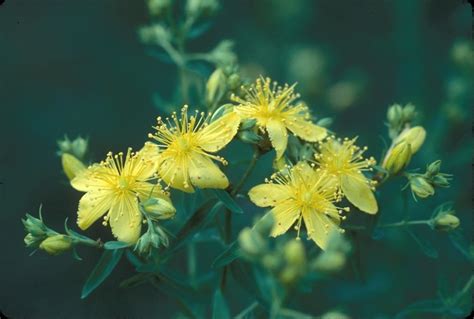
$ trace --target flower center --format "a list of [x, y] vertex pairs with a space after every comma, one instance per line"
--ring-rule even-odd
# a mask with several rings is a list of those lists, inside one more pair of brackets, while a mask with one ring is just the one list
[[125, 177], [121, 176], [120, 176], [118, 180], [118, 188], [121, 190], [125, 190], [129, 187], [129, 183]]

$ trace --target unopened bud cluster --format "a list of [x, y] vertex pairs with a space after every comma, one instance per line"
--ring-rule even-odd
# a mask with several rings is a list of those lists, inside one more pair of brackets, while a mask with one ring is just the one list
[[444, 188], [449, 187], [451, 178], [450, 174], [440, 173], [441, 160], [437, 160], [427, 166], [425, 174], [408, 174], [409, 183], [413, 195], [419, 198], [426, 198], [435, 194], [435, 188]]
[[396, 138], [401, 131], [408, 125], [413, 121], [417, 114], [414, 104], [408, 104], [402, 107], [402, 106], [398, 104], [393, 104], [395, 105], [390, 106], [387, 112], [387, 124], [389, 128], [389, 134], [392, 139]]
[[460, 224], [459, 218], [455, 215], [455, 211], [450, 206], [442, 205], [435, 211], [433, 216], [430, 221], [430, 226], [435, 230], [445, 232], [449, 232], [455, 230]]

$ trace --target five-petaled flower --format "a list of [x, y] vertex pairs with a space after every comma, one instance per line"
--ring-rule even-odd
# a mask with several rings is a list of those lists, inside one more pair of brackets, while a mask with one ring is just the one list
[[259, 207], [273, 207], [271, 211], [274, 217], [275, 223], [271, 235], [276, 236], [283, 234], [296, 222], [296, 228], [299, 237], [302, 221], [304, 221], [308, 236], [321, 248], [325, 249], [330, 231], [344, 231], [339, 226], [341, 219], [345, 218], [342, 214], [350, 209], [338, 207], [334, 204], [342, 199], [334, 178], [321, 169], [315, 169], [305, 162], [299, 162], [298, 164], [273, 175], [271, 180], [267, 183], [255, 186], [249, 192], [249, 198]]
[[158, 157], [158, 173], [161, 179], [171, 187], [187, 192], [194, 192], [194, 187], [201, 188], [213, 188], [224, 189], [228, 187], [229, 181], [212, 159], [219, 161], [224, 164], [228, 164], [222, 157], [212, 154], [220, 150], [230, 142], [237, 132], [240, 122], [240, 118], [235, 112], [231, 112], [209, 123], [212, 114], [197, 113], [188, 117], [188, 109], [185, 105], [180, 113], [182, 117], [178, 118], [176, 113], [172, 113], [171, 120], [166, 119], [166, 123], [159, 116], [155, 134], [149, 134], [149, 137], [155, 140], [162, 151]]
[[255, 119], [260, 130], [267, 133], [272, 145], [276, 152], [276, 160], [280, 159], [284, 153], [286, 149], [288, 141], [288, 129], [300, 138], [309, 142], [316, 142], [326, 137], [327, 133], [326, 129], [312, 123], [307, 105], [302, 102], [295, 102], [300, 96], [294, 93], [294, 89], [295, 85], [290, 86], [286, 85], [282, 87], [275, 83], [271, 84], [271, 78], [259, 78], [254, 85], [244, 91], [247, 93], [242, 97], [232, 96], [232, 100], [238, 103], [235, 109], [242, 119]]
[[369, 179], [361, 172], [371, 170], [376, 163], [374, 158], [364, 158], [363, 153], [367, 150], [366, 146], [362, 149], [354, 144], [356, 139], [350, 139], [338, 140], [333, 137], [328, 137], [325, 141], [320, 143], [319, 148], [319, 153], [315, 154], [316, 162], [322, 170], [326, 171], [330, 175], [334, 177], [339, 188], [350, 202], [362, 211], [371, 214], [377, 213], [378, 209], [377, 202], [373, 193], [375, 182]]
[[[85, 192], [79, 203], [77, 225], [84, 230], [91, 226], [95, 221], [105, 214], [103, 224], [109, 223], [115, 237], [122, 242], [135, 243], [139, 238], [141, 231], [142, 217], [139, 206], [139, 200], [145, 200], [151, 197], [156, 198], [161, 198], [171, 203], [169, 197], [158, 184], [149, 183], [151, 179], [156, 179], [156, 163], [143, 154], [148, 153], [157, 146], [147, 144], [142, 152], [134, 153], [129, 148], [125, 156], [122, 152], [115, 155], [108, 153], [105, 161], [91, 166], [78, 175], [71, 181], [71, 185], [77, 190]], [[167, 209], [174, 209], [173, 205], [168, 205]]]

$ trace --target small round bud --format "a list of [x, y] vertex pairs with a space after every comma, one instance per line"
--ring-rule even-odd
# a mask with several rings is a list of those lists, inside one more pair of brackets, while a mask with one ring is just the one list
[[405, 141], [401, 141], [388, 151], [387, 155], [386, 155], [382, 166], [391, 174], [396, 174], [406, 167], [409, 163], [411, 159], [412, 153], [411, 149], [411, 145]]
[[260, 219], [256, 222], [253, 228], [253, 229], [261, 235], [265, 237], [269, 236], [274, 224], [274, 217], [272, 213], [267, 213]]
[[396, 141], [397, 143], [403, 141], [407, 142], [411, 147], [411, 153], [412, 155], [416, 153], [420, 148], [424, 142], [424, 141], [426, 137], [426, 132], [424, 128], [420, 126], [416, 126], [408, 129], [405, 129], [398, 137]]
[[301, 241], [302, 240], [296, 240], [296, 239], [290, 241], [286, 243], [283, 249], [284, 257], [287, 263], [293, 265], [302, 265], [306, 263], [306, 259], [304, 247]]
[[254, 257], [259, 255], [263, 253], [266, 249], [266, 243], [259, 233], [254, 231], [249, 228], [245, 228], [240, 232], [238, 239], [239, 244], [243, 252], [250, 257]]
[[150, 198], [142, 202], [142, 207], [145, 213], [154, 219], [169, 219], [175, 216], [176, 210], [170, 201], [166, 200], [162, 198]]
[[441, 214], [436, 217], [435, 218], [433, 222], [433, 228], [439, 231], [449, 232], [457, 228], [460, 224], [460, 222], [459, 218], [454, 215], [449, 213], [444, 213], [446, 214]]
[[226, 89], [226, 77], [221, 68], [217, 68], [210, 76], [206, 84], [206, 100], [209, 105], [219, 102]]
[[437, 175], [440, 171], [441, 164], [441, 160], [438, 160], [428, 165], [427, 168], [426, 172], [429, 176], [433, 176]]
[[49, 254], [52, 255], [57, 255], [62, 253], [70, 249], [72, 245], [72, 241], [68, 236], [62, 235], [55, 235], [50, 237], [49, 237], [42, 241], [39, 247], [41, 249], [45, 251]]
[[430, 196], [434, 195], [435, 191], [433, 187], [427, 180], [424, 176], [420, 175], [416, 174], [418, 175], [413, 175], [411, 176], [409, 181], [410, 183], [410, 187], [412, 191], [417, 197], [422, 198], [426, 198]]
[[316, 258], [312, 264], [312, 269], [320, 272], [329, 273], [337, 272], [343, 268], [346, 262], [346, 256], [342, 253], [334, 251], [327, 251], [322, 253]]

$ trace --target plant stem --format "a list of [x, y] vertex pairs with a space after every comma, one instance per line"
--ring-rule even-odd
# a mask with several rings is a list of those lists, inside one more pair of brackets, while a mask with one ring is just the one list
[[255, 167], [258, 160], [261, 154], [257, 147], [254, 147], [254, 152], [251, 160], [247, 168], [239, 182], [238, 182], [233, 190], [232, 189], [231, 195], [234, 196], [238, 193], [243, 186], [245, 182], [252, 172]]
[[251, 305], [244, 309], [244, 310], [234, 317], [234, 319], [242, 319], [246, 317], [246, 315], [251, 313], [254, 309], [258, 307], [259, 303], [257, 302], [255, 302], [251, 304]]
[[[394, 223], [384, 224], [377, 226], [377, 228], [390, 228], [406, 226], [419, 225], [425, 224], [429, 226], [430, 220], [414, 220], [410, 221], [402, 220], [402, 221]], [[348, 230], [366, 230], [367, 228], [366, 226], [358, 225], [345, 225], [344, 228]]]

